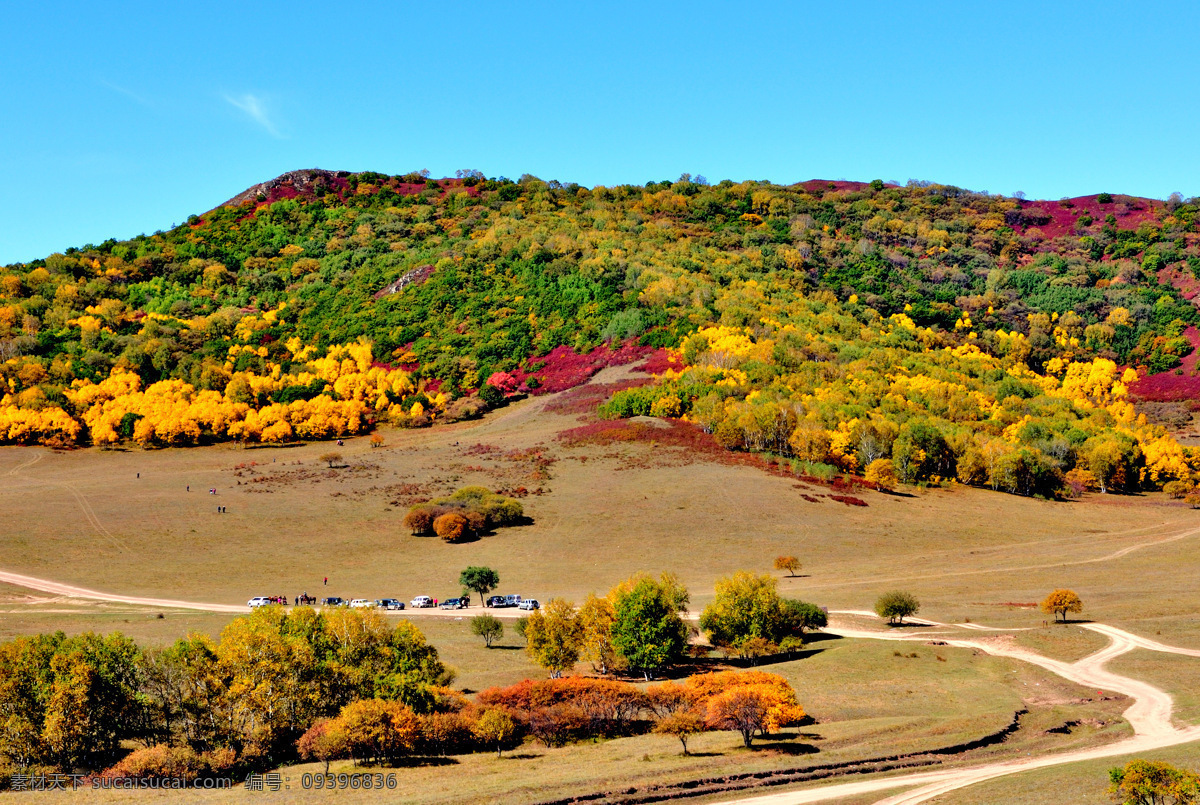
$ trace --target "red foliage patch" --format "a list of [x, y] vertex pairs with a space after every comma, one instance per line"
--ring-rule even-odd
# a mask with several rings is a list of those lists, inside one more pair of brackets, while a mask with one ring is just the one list
[[1197, 368], [1200, 363], [1200, 332], [1194, 326], [1190, 326], [1182, 333], [1192, 346], [1194, 351], [1182, 359], [1179, 367], [1152, 375], [1146, 375], [1129, 386], [1130, 395], [1140, 400], [1160, 402], [1191, 400], [1200, 400], [1200, 378], [1197, 374]]
[[586, 414], [595, 412], [598, 406], [608, 400], [613, 394], [626, 389], [648, 385], [654, 382], [649, 377], [606, 384], [587, 384], [576, 387], [565, 392], [546, 404], [544, 411], [563, 415], [574, 414]]
[[850, 506], [855, 506], [866, 507], [868, 504], [864, 501], [856, 497], [840, 495], [829, 495], [830, 499], [837, 501]]
[[1027, 216], [1036, 215], [1050, 219], [1044, 223], [1017, 225], [1014, 230], [1022, 234], [1035, 227], [1048, 238], [1054, 238], [1075, 233], [1076, 219], [1086, 212], [1097, 222], [1103, 222], [1107, 215], [1113, 214], [1117, 221], [1116, 227], [1123, 229], [1135, 229], [1143, 223], [1157, 221], [1157, 209], [1162, 206], [1162, 202], [1138, 197], [1114, 196], [1113, 203], [1099, 204], [1097, 194], [1068, 199], [1069, 207], [1058, 201], [1045, 200], [1024, 202], [1021, 208]]
[[1175, 267], [1161, 268], [1157, 276], [1160, 283], [1168, 283], [1177, 289], [1186, 300], [1193, 300], [1200, 292], [1200, 282], [1188, 271], [1181, 270]]
[[624, 365], [639, 360], [654, 352], [654, 348], [637, 345], [635, 341], [629, 341], [615, 349], [605, 346], [600, 346], [583, 355], [564, 345], [557, 347], [544, 356], [531, 358], [525, 363], [529, 367], [539, 367], [535, 369], [522, 368], [511, 373], [523, 385], [531, 377], [537, 379], [537, 388], [530, 389], [531, 394], [540, 395], [559, 392], [582, 384], [605, 367]]
[[635, 367], [632, 371], [655, 375], [660, 375], [669, 370], [680, 370], [684, 366], [681, 355], [668, 349], [658, 349], [652, 353], [641, 366]]
[[871, 186], [868, 182], [840, 180], [835, 181], [814, 179], [798, 183], [798, 186], [809, 192], [820, 191], [847, 192], [845, 191], [861, 191]]

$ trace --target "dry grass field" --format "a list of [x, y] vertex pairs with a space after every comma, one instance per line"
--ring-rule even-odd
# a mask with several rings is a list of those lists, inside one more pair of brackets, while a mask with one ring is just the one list
[[[319, 460], [330, 444], [254, 449], [225, 446], [161, 451], [0, 448], [0, 569], [115, 594], [238, 605], [257, 594], [368, 596], [458, 595], [457, 573], [468, 564], [497, 568], [503, 593], [579, 600], [638, 571], [674, 571], [689, 588], [697, 611], [711, 599], [714, 580], [739, 568], [767, 572], [777, 554], [795, 554], [805, 564], [798, 578], [780, 578], [781, 592], [836, 609], [869, 609], [879, 592], [907, 588], [922, 600], [921, 617], [1013, 629], [1017, 645], [1070, 662], [1108, 645], [1106, 638], [1077, 627], [1041, 626], [1047, 617], [1031, 606], [1055, 587], [1072, 587], [1085, 599], [1085, 616], [1170, 644], [1200, 649], [1195, 615], [1200, 609], [1200, 516], [1162, 497], [1090, 496], [1079, 502], [1046, 502], [967, 488], [855, 492], [868, 506], [846, 506], [827, 497], [830, 489], [645, 440], [568, 447], [558, 435], [582, 422], [560, 397], [521, 401], [478, 422], [414, 431], [385, 431], [385, 446], [373, 450], [366, 438], [347, 440], [334, 469]], [[669, 739], [645, 736], [550, 750], [530, 745], [515, 758], [463, 757], [451, 765], [401, 769], [405, 802], [526, 802], [573, 793], [806, 763], [809, 751], [822, 762], [928, 749], [983, 735], [1004, 725], [1018, 708], [1032, 711], [1011, 741], [952, 762], [1062, 749], [1127, 734], [1121, 699], [1105, 701], [1038, 668], [961, 649], [832, 638], [816, 642], [806, 658], [768, 666], [791, 680], [816, 723], [751, 753], [738, 749], [735, 735], [711, 734], [695, 739], [699, 757], [681, 758]], [[0, 583], [0, 638], [46, 631], [121, 631], [147, 643], [165, 643], [194, 630], [216, 635], [233, 615], [73, 599]], [[533, 523], [457, 546], [409, 535], [400, 522], [408, 504], [474, 484], [529, 493], [521, 499]], [[490, 651], [468, 631], [465, 617], [413, 617], [458, 673], [456, 685], [472, 691], [538, 674], [511, 632]], [[1200, 723], [1194, 660], [1139, 651], [1114, 661], [1111, 670], [1152, 682], [1177, 695], [1179, 721]], [[1005, 797], [976, 799], [982, 785], [938, 802], [1052, 801], [1015, 798], [1032, 774], [988, 784]], [[235, 794], [190, 794], [189, 803], [240, 799]], [[318, 801], [294, 791], [286, 800], [246, 794], [256, 801]], [[52, 800], [127, 801], [77, 793]], [[626, 369], [609, 369], [593, 383], [618, 381]], [[1070, 720], [1084, 724], [1067, 734], [1045, 732]], [[1039, 773], [1046, 779], [1080, 773], [1075, 767]]]

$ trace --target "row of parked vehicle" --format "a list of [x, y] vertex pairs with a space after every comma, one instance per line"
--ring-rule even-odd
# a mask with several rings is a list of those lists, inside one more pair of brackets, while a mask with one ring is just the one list
[[[404, 610], [406, 605], [403, 601], [395, 598], [367, 599], [362, 598], [348, 599], [335, 596], [321, 598], [318, 605], [328, 607], [346, 607], [358, 609], [380, 609], [396, 611]], [[465, 609], [470, 607], [470, 598], [466, 596], [449, 598], [440, 600], [427, 596], [417, 596], [407, 605], [414, 609], [437, 607], [443, 609]], [[514, 607], [529, 611], [540, 609], [540, 603], [535, 599], [525, 599], [518, 595], [497, 596], [488, 598], [485, 606], [494, 608]], [[251, 609], [276, 604], [287, 604], [287, 598], [260, 596], [249, 600], [248, 605]], [[295, 603], [316, 603], [315, 599], [310, 599], [306, 596], [297, 596]]]
[[525, 599], [518, 595], [497, 595], [489, 597], [485, 602], [487, 607], [492, 608], [498, 608], [515, 607], [519, 609], [530, 611], [539, 609], [541, 604], [535, 599]]

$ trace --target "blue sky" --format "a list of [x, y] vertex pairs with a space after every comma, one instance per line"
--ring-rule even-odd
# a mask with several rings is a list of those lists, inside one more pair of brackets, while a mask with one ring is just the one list
[[407, 3], [6, 3], [0, 11], [0, 150], [5, 174], [0, 189], [0, 264], [32, 259], [65, 248], [169, 227], [281, 172], [306, 167], [400, 173], [426, 167], [437, 177], [465, 167], [515, 178], [523, 173], [589, 185], [673, 179], [685, 171], [718, 179], [928, 179], [991, 192], [1053, 198], [1105, 190], [1163, 198], [1173, 191], [1200, 196], [1194, 135], [1200, 113], [1195, 75], [1199, 13], [1190, 4], [1072, 3]]

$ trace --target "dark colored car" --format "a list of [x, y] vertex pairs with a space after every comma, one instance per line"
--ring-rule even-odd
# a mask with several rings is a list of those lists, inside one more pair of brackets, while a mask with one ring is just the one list
[[487, 599], [486, 604], [487, 607], [493, 607], [502, 608], [508, 606], [505, 596], [497, 595], [493, 595]]
[[383, 598], [375, 601], [377, 607], [387, 610], [402, 610], [405, 608], [405, 604], [401, 600], [393, 598]]
[[340, 597], [332, 596], [321, 599], [321, 606], [343, 606], [346, 602]]
[[469, 607], [469, 599], [465, 598], [452, 598], [443, 600], [439, 604], [439, 608], [444, 609], [460, 609]]

